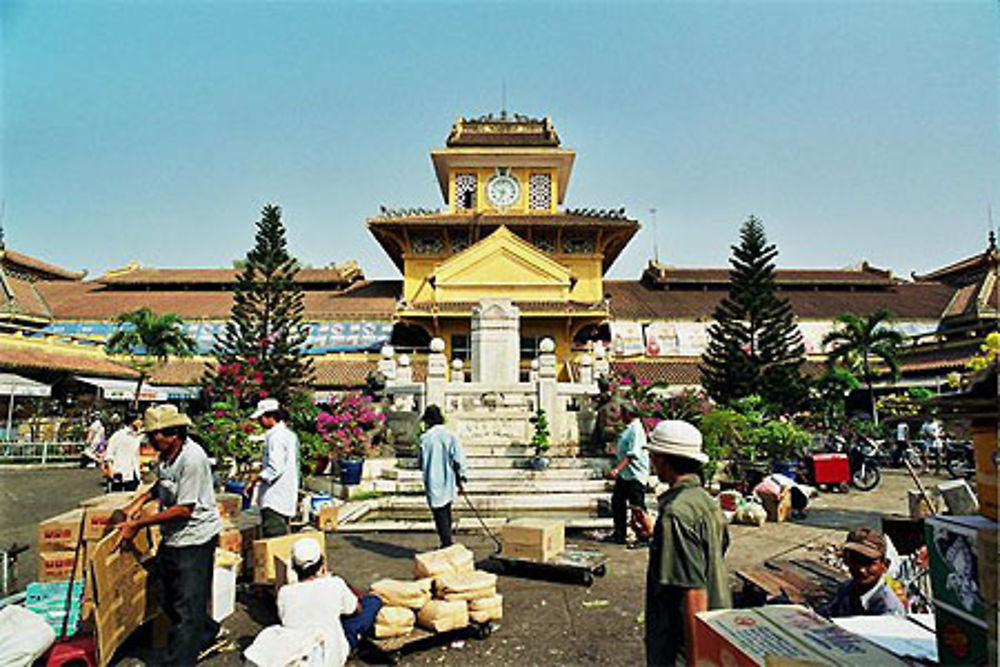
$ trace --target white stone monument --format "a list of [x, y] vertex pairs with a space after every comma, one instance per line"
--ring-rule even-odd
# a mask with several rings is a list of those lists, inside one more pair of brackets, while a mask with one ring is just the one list
[[482, 301], [472, 309], [471, 332], [472, 382], [479, 382], [503, 385], [518, 383], [520, 378], [520, 362], [519, 309], [508, 300], [498, 300], [491, 299]]

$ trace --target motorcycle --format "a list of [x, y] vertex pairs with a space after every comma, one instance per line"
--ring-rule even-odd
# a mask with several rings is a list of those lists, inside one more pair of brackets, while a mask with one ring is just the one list
[[864, 436], [860, 442], [854, 441], [847, 450], [852, 477], [851, 482], [858, 489], [864, 491], [870, 491], [879, 485], [881, 478], [878, 462], [880, 455], [880, 450], [878, 442]]
[[944, 445], [945, 466], [950, 476], [954, 479], [970, 479], [975, 476], [975, 470], [974, 449], [972, 443], [968, 441], [945, 440]]
[[[863, 491], [869, 491], [877, 487], [881, 480], [878, 459], [880, 455], [878, 443], [868, 438], [863, 438], [849, 442], [841, 435], [833, 435], [826, 442], [826, 450], [830, 453], [846, 454], [847, 458], [849, 478], [833, 480], [823, 480], [828, 483], [833, 482], [843, 485], [849, 482], [857, 489]], [[810, 477], [813, 484], [817, 482], [814, 471]]]

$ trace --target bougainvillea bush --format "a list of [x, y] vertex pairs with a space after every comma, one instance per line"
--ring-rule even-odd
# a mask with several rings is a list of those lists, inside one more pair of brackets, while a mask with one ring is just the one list
[[316, 428], [323, 441], [329, 444], [334, 455], [343, 459], [363, 459], [372, 452], [372, 432], [382, 426], [386, 416], [377, 409], [371, 397], [357, 393], [348, 393], [343, 395], [332, 397], [329, 402], [322, 406], [316, 418]]

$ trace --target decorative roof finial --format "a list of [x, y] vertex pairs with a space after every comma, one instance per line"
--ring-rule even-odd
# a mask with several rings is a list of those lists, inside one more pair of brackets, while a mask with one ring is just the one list
[[[991, 229], [988, 236], [988, 245], [987, 252], [992, 253], [997, 251], [996, 232]], [[2, 243], [2, 228], [0, 228], [0, 243]]]
[[506, 103], [506, 84], [505, 80], [502, 80], [502, 91], [501, 98], [502, 96], [501, 105], [501, 114], [500, 116], [501, 120], [506, 120], [507, 116]]

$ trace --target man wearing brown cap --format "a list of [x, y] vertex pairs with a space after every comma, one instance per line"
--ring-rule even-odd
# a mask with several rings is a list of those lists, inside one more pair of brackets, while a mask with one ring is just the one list
[[905, 615], [905, 609], [900, 599], [889, 587], [885, 581], [885, 575], [889, 565], [886, 540], [882, 533], [868, 527], [860, 527], [849, 532], [843, 548], [843, 558], [851, 574], [851, 580], [843, 584], [832, 601], [816, 610], [821, 614], [829, 618], [866, 615]]
[[655, 426], [646, 444], [652, 467], [660, 481], [670, 484], [670, 489], [658, 498], [658, 516], [654, 524], [644, 512], [633, 510], [633, 520], [642, 535], [652, 535], [646, 585], [645, 626], [646, 663], [650, 666], [675, 665], [684, 655], [688, 664], [693, 664], [695, 616], [698, 612], [731, 607], [727, 573], [723, 558], [728, 542], [725, 521], [717, 504], [701, 485], [700, 472], [708, 458], [702, 450], [702, 437], [697, 428], [683, 420], [664, 420]]
[[[202, 447], [187, 436], [192, 421], [171, 404], [149, 408], [145, 413], [144, 432], [159, 453], [158, 482], [154, 489], [141, 494], [132, 501], [125, 514], [130, 518], [118, 526], [123, 540], [131, 540], [142, 526], [160, 525], [162, 541], [157, 554], [157, 563], [163, 587], [164, 609], [172, 623], [167, 653], [163, 665], [195, 665], [202, 649], [211, 645], [219, 631], [219, 625], [208, 615], [208, 600], [211, 592], [215, 550], [222, 525], [216, 504], [209, 460]], [[141, 506], [155, 498], [159, 500], [160, 511], [149, 516], [139, 516]]]

